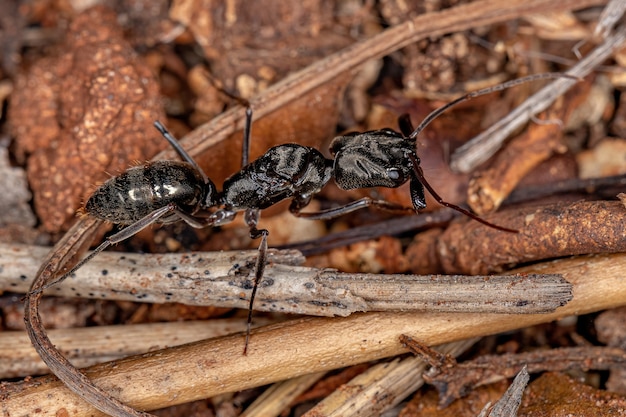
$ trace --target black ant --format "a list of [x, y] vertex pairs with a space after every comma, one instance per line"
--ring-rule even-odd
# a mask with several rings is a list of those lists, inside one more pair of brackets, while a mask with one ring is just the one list
[[316, 149], [296, 144], [286, 144], [275, 146], [253, 162], [247, 164], [252, 116], [251, 107], [247, 108], [242, 155], [242, 169], [225, 180], [221, 192], [163, 125], [157, 121], [155, 126], [184, 161], [159, 161], [132, 168], [104, 183], [94, 192], [85, 205], [86, 214], [127, 227], [105, 239], [93, 252], [60, 277], [34, 292], [42, 291], [65, 279], [103, 250], [132, 236], [141, 230], [155, 223], [169, 223], [181, 220], [196, 228], [219, 226], [231, 222], [238, 212], [245, 211], [244, 218], [249, 228], [251, 238], [261, 238], [255, 270], [255, 277], [250, 298], [244, 354], [248, 346], [254, 299], [265, 269], [268, 230], [257, 228], [260, 211], [286, 199], [292, 199], [289, 209], [294, 215], [311, 219], [330, 219], [369, 206], [390, 210], [408, 210], [395, 204], [382, 200], [374, 200], [366, 197], [343, 206], [313, 213], [301, 211], [332, 177], [340, 188], [345, 190], [378, 186], [385, 187], [397, 187], [409, 181], [413, 211], [425, 209], [424, 186], [440, 204], [458, 211], [488, 226], [502, 231], [514, 233], [518, 231], [493, 224], [456, 205], [444, 201], [425, 180], [416, 151], [416, 138], [429, 123], [450, 107], [475, 97], [538, 79], [557, 78], [564, 75], [548, 73], [521, 78], [469, 93], [435, 110], [413, 131], [409, 118], [400, 118], [401, 134], [390, 129], [348, 134], [334, 138], [330, 149], [335, 159], [327, 159]]

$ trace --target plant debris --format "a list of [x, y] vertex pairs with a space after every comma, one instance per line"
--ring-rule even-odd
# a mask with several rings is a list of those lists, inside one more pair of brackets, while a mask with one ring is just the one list
[[[5, 176], [0, 253], [0, 398], [9, 415], [94, 415], [96, 407], [110, 415], [257, 415], [265, 413], [287, 416], [417, 415], [604, 415], [625, 410], [623, 308], [626, 303], [624, 219], [626, 107], [623, 2], [619, 0], [473, 0], [329, 2], [307, 0], [294, 6], [272, 1], [125, 1], [92, 3], [31, 1], [0, 6], [0, 141]], [[432, 111], [470, 92], [535, 73], [571, 74], [545, 83], [537, 81], [458, 103], [428, 125], [417, 138], [417, 151], [425, 178], [447, 202], [470, 208], [488, 221], [520, 233], [506, 233], [458, 216], [426, 195], [426, 210], [418, 215], [366, 209], [324, 222], [295, 218], [283, 203], [263, 211], [260, 226], [270, 231], [270, 247], [297, 247], [307, 256], [304, 267], [297, 252], [272, 250], [255, 306], [254, 328], [247, 356], [241, 356], [245, 315], [257, 253], [243, 218], [219, 228], [193, 230], [181, 223], [148, 228], [95, 258], [62, 284], [43, 293], [30, 294], [23, 312], [21, 299], [31, 282], [38, 288], [69, 269], [103, 235], [103, 222], [77, 214], [96, 184], [148, 159], [180, 159], [152, 125], [161, 120], [221, 190], [224, 179], [240, 170], [245, 102], [253, 109], [251, 161], [275, 145], [293, 142], [317, 149], [330, 159], [329, 144], [335, 136], [388, 128], [397, 130], [406, 113], [415, 126]], [[343, 191], [330, 183], [303, 212], [332, 209], [364, 197], [412, 206], [411, 186]], [[536, 379], [524, 388], [524, 373], [507, 394], [512, 379], [524, 366]], [[397, 339], [404, 333], [404, 343], [425, 352], [432, 369]], [[63, 381], [31, 374], [46, 372], [35, 351]], [[52, 253], [35, 246], [57, 241]], [[22, 316], [35, 349], [27, 347]], [[440, 397], [422, 384], [427, 380], [437, 387]], [[549, 307], [537, 307], [550, 296], [556, 296]]]

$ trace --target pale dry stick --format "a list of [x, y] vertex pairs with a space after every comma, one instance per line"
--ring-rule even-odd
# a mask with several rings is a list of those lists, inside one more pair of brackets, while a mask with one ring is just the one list
[[609, 2], [603, 10], [598, 23], [594, 31], [594, 36], [601, 36], [605, 38], [609, 36], [610, 32], [617, 23], [622, 17], [626, 11], [626, 3], [622, 0], [610, 0]]
[[308, 374], [276, 383], [264, 391], [239, 417], [246, 417], [263, 416], [267, 417], [278, 416], [290, 405], [297, 396], [304, 392], [326, 374], [325, 372], [319, 372]]
[[[605, 3], [601, 0], [484, 0], [435, 13], [423, 15], [390, 29], [376, 36], [345, 49], [281, 81], [251, 101], [258, 119], [268, 114], [348, 71], [375, 57], [381, 57], [420, 39], [518, 18], [525, 14], [582, 8]], [[132, 410], [118, 411], [124, 406], [94, 386], [62, 357], [46, 337], [45, 330], [40, 322], [37, 309], [40, 293], [30, 299], [25, 318], [33, 344], [54, 372], [79, 394], [100, 408], [107, 407], [108, 412], [123, 416], [142, 415]], [[244, 111], [243, 107], [236, 107], [186, 137], [181, 144], [195, 157], [243, 126]], [[40, 288], [52, 280], [66, 265], [55, 254], [80, 250], [76, 248], [67, 248], [57, 244], [50, 255], [50, 262], [42, 266], [42, 273], [37, 276], [33, 289]], [[80, 219], [73, 229], [91, 237], [95, 234], [95, 226], [92, 219]], [[160, 153], [156, 159], [172, 158], [172, 153]], [[70, 236], [66, 239], [66, 245], [74, 238]]]
[[[354, 417], [370, 415], [381, 415], [386, 411], [396, 406], [424, 384], [422, 375], [430, 367], [421, 357], [411, 356], [404, 359], [395, 359], [389, 362], [378, 364], [353, 379], [327, 397], [306, 413], [303, 417]], [[442, 345], [436, 348], [437, 351], [454, 356], [459, 356], [477, 342], [480, 338], [472, 338]]]
[[[246, 327], [245, 321], [241, 319], [214, 319], [205, 321], [191, 321], [164, 323], [154, 323], [59, 329], [49, 330], [48, 335], [64, 356], [75, 366], [80, 368], [118, 359], [128, 356], [191, 342], [245, 331]], [[12, 378], [49, 373], [48, 369], [34, 349], [25, 331], [2, 331], [0, 335], [0, 378]], [[270, 323], [268, 319], [260, 317], [255, 320], [255, 327]]]
[[[437, 345], [463, 339], [488, 335], [548, 322], [572, 315], [583, 314], [626, 305], [626, 283], [622, 278], [626, 263], [626, 254], [621, 254], [586, 256], [543, 263], [516, 270], [521, 273], [561, 273], [573, 285], [574, 299], [553, 313], [537, 315], [426, 313], [373, 313], [357, 314], [344, 318], [305, 318], [263, 327], [253, 332], [255, 343], [251, 345], [247, 356], [241, 356], [241, 336], [235, 336], [209, 340], [129, 358], [121, 361], [91, 367], [86, 371], [93, 383], [107, 387], [117, 387], [116, 394], [122, 401], [141, 409], [154, 409], [263, 385], [314, 372], [320, 372], [397, 355], [406, 352], [397, 339], [404, 333], [428, 345]], [[8, 415], [26, 415], [53, 416], [62, 408], [71, 409], [76, 417], [94, 415], [93, 407], [58, 382], [47, 378], [38, 378], [29, 383], [7, 384], [0, 387], [0, 411]]]
[[497, 403], [489, 410], [491, 404], [487, 404], [483, 409], [479, 415], [479, 417], [509, 417], [516, 416], [526, 387], [529, 381], [530, 377], [526, 366], [525, 365], [517, 375], [512, 383]]
[[[271, 262], [267, 267], [255, 308], [259, 310], [333, 317], [368, 311], [411, 311], [480, 312], [518, 314], [550, 312], [571, 300], [571, 285], [558, 275], [492, 276], [373, 274], [342, 273], [335, 270], [293, 266], [277, 262], [299, 262], [302, 258], [296, 251], [272, 251]], [[240, 294], [251, 282], [257, 251], [197, 252], [189, 254], [169, 254], [147, 255], [116, 253], [102, 253], [78, 271], [75, 276], [47, 291], [58, 295], [158, 303], [177, 302], [189, 305], [248, 308], [248, 301]], [[31, 255], [42, 250], [38, 247], [0, 244], [0, 279], [14, 276], [16, 271], [28, 272], [28, 266], [42, 262]], [[7, 286], [15, 291], [21, 287]], [[20, 286], [26, 286], [28, 282], [19, 282]]]
[[[456, 150], [452, 155], [450, 164], [452, 169], [458, 172], [465, 173], [471, 172], [479, 165], [485, 162], [498, 151], [507, 137], [521, 126], [528, 122], [529, 118], [546, 109], [560, 96], [573, 86], [577, 81], [569, 78], [559, 78], [552, 82], [532, 96], [506, 116]], [[577, 64], [564, 74], [574, 77], [581, 78], [586, 76], [622, 46], [626, 40], [626, 27], [623, 27], [610, 36]]]

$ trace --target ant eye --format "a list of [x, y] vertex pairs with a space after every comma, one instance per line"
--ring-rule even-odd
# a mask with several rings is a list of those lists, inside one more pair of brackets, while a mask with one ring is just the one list
[[396, 168], [389, 168], [387, 171], [388, 178], [394, 181], [400, 180], [402, 176], [400, 170]]

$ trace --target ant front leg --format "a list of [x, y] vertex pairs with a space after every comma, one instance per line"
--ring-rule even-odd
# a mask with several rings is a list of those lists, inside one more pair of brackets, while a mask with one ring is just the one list
[[252, 291], [250, 298], [248, 313], [246, 334], [243, 355], [247, 355], [247, 350], [249, 342], [252, 322], [253, 305], [258, 287], [263, 277], [266, 265], [268, 245], [267, 244], [267, 238], [269, 234], [269, 231], [265, 229], [257, 229], [260, 212], [258, 209], [248, 209], [245, 213], [244, 218], [246, 223], [250, 229], [250, 235], [251, 239], [262, 238], [258, 248], [258, 254], [255, 266], [255, 276]]
[[457, 205], [445, 201], [433, 188], [425, 179], [419, 160], [415, 154], [409, 154], [409, 158], [412, 162], [415, 177], [411, 181], [411, 189], [421, 187], [423, 196], [423, 188], [424, 186], [437, 202], [441, 205], [452, 209], [463, 214], [476, 221], [494, 229], [510, 233], [519, 233], [519, 230], [503, 227], [487, 221], [465, 209]]

